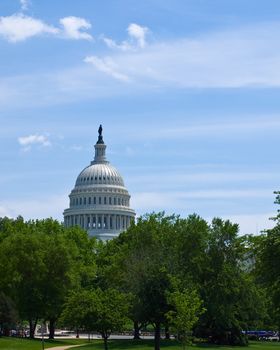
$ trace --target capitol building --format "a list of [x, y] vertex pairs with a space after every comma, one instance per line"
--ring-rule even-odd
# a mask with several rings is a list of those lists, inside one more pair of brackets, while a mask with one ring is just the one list
[[121, 232], [127, 229], [135, 217], [135, 211], [130, 208], [130, 196], [126, 188], [122, 177], [116, 168], [111, 165], [106, 159], [106, 146], [103, 140], [102, 129], [101, 124], [98, 131], [99, 135], [95, 147], [95, 156], [93, 161], [85, 168], [81, 172], [78, 176], [74, 187], [69, 196], [69, 208], [65, 209], [64, 214], [64, 226], [69, 227], [77, 225], [88, 231], [89, 235], [94, 236], [103, 240], [107, 240], [116, 237]]

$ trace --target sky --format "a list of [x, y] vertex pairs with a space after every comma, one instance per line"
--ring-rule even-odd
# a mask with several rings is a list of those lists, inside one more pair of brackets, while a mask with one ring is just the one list
[[0, 0], [0, 216], [16, 217], [21, 214], [25, 219], [52, 217], [63, 221], [62, 211], [68, 207], [68, 196], [80, 171], [93, 159], [98, 127], [102, 124], [108, 159], [120, 172], [131, 195], [131, 205], [138, 215], [153, 211], [180, 214], [183, 218], [194, 212], [210, 221], [214, 216], [229, 219], [239, 224], [241, 234], [256, 234], [274, 225], [269, 218], [276, 214], [274, 191], [280, 189], [279, 139], [280, 125], [280, 8], [279, 0], [93, 0], [64, 0], [54, 1], [32, 0]]

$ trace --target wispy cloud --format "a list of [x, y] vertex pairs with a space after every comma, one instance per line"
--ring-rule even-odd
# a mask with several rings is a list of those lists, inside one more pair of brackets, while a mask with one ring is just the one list
[[157, 192], [153, 191], [149, 192], [134, 193], [132, 201], [136, 208], [147, 208], [149, 212], [154, 209], [159, 209], [164, 210], [164, 208], [169, 209], [184, 206], [189, 202], [196, 199], [203, 200], [230, 200], [244, 198], [272, 198], [272, 191], [266, 190], [261, 189], [261, 190], [256, 189], [250, 190], [231, 190], [229, 189], [225, 190], [217, 189], [212, 190], [186, 191], [175, 191], [165, 192], [161, 191]]
[[53, 36], [60, 38], [78, 40], [91, 40], [92, 36], [84, 30], [91, 29], [91, 24], [83, 18], [73, 16], [67, 17], [60, 19], [61, 28], [50, 25], [39, 19], [32, 17], [19, 13], [4, 17], [0, 17], [0, 36], [10, 42], [14, 43], [27, 40], [27, 39], [45, 34]]
[[43, 147], [47, 147], [51, 146], [51, 143], [49, 139], [46, 135], [32, 134], [33, 135], [23, 136], [18, 138], [18, 141], [21, 146], [22, 146], [24, 151], [26, 151], [30, 150], [33, 145], [38, 145]]
[[0, 203], [0, 216], [6, 216], [10, 217], [15, 218], [20, 215], [24, 217], [25, 220], [34, 219], [41, 219], [49, 217], [52, 217], [61, 221], [63, 220], [63, 211], [68, 205], [68, 197], [66, 193], [62, 195], [58, 195], [48, 196], [32, 199], [22, 199], [18, 198], [15, 200], [2, 200]]
[[26, 39], [44, 34], [56, 34], [60, 33], [58, 29], [52, 26], [48, 25], [41, 20], [37, 19], [21, 14], [13, 14], [15, 15], [4, 17], [0, 17], [0, 36], [11, 42], [17, 42], [26, 40]]
[[[189, 37], [168, 41], [158, 42], [145, 46], [145, 31], [137, 30], [134, 25], [130, 30], [144, 49], [136, 52], [126, 51], [127, 45], [119, 46], [124, 48], [123, 52], [112, 55], [112, 58], [120, 68], [124, 74], [137, 83], [152, 85], [158, 84], [163, 88], [223, 88], [280, 86], [280, 44], [278, 39], [280, 31], [280, 22], [273, 22], [235, 29], [211, 33], [194, 37]], [[110, 39], [106, 42], [109, 47], [118, 47], [114, 41]]]
[[132, 23], [128, 25], [127, 31], [129, 38], [128, 40], [125, 40], [120, 43], [118, 43], [114, 40], [112, 38], [108, 38], [105, 36], [101, 36], [101, 37], [108, 48], [113, 49], [117, 49], [123, 51], [134, 51], [139, 48], [143, 49], [146, 45], [146, 37], [149, 30], [148, 28], [135, 23]]
[[216, 202], [217, 206], [213, 211], [213, 216], [204, 217], [210, 223], [214, 216], [219, 216], [223, 218], [239, 224], [240, 234], [259, 234], [263, 229], [268, 229], [274, 226], [274, 224], [269, 218], [275, 214], [271, 212], [263, 213], [263, 212], [253, 214], [244, 210], [242, 214], [238, 213], [239, 208], [234, 208], [230, 214], [221, 214], [221, 205], [225, 205], [227, 201], [230, 201], [247, 198], [256, 200], [256, 198], [262, 199], [267, 197], [268, 195], [265, 190], [254, 190], [250, 191], [246, 190], [231, 190], [227, 191], [216, 190], [212, 191], [202, 191], [178, 192], [142, 192], [134, 193], [132, 197], [132, 206], [139, 215], [153, 211], [165, 211], [170, 214], [173, 213], [179, 214], [184, 217], [195, 212], [200, 215], [206, 210], [204, 208], [205, 202], [208, 207], [210, 200], [212, 204]]
[[[233, 215], [231, 214], [227, 215], [223, 215], [223, 218], [231, 220], [234, 223], [238, 223], [239, 227], [239, 232], [241, 235], [244, 234], [251, 234], [256, 235], [261, 233], [262, 231], [273, 228], [275, 226], [275, 222], [269, 219], [274, 216], [275, 216], [275, 213], [269, 212], [268, 213], [250, 214], [241, 214]], [[211, 221], [210, 217], [208, 221]]]
[[59, 20], [64, 29], [63, 30], [63, 34], [66, 38], [80, 40], [78, 39], [92, 40], [93, 38], [90, 34], [83, 31], [81, 30], [87, 30], [91, 28], [91, 23], [83, 18], [72, 16], [68, 16], [70, 17], [65, 17]]
[[108, 57], [102, 58], [100, 58], [96, 56], [89, 56], [84, 59], [84, 62], [92, 64], [97, 70], [102, 72], [118, 80], [122, 81], [127, 82], [130, 80], [128, 76], [118, 71], [118, 65], [114, 62], [112, 58]]
[[[3, 78], [0, 83], [0, 107], [9, 106], [13, 108], [24, 105], [47, 105], [84, 100], [90, 100], [113, 96], [137, 94], [163, 90], [199, 88], [280, 87], [280, 43], [278, 37], [280, 30], [280, 22], [263, 24], [253, 27], [215, 33], [204, 36], [150, 44], [137, 52], [125, 51], [118, 51], [105, 56], [89, 55], [83, 59], [87, 66], [76, 66], [71, 69]], [[0, 36], [6, 35], [9, 40], [17, 41], [34, 35], [33, 29], [26, 32], [20, 28], [4, 31], [0, 21]], [[37, 33], [41, 35], [45, 31], [57, 31], [54, 27], [46, 27], [38, 22]], [[178, 131], [179, 134], [196, 131], [190, 128], [188, 132], [186, 128]], [[53, 34], [59, 36], [63, 30], [59, 33]]]
[[24, 11], [28, 9], [31, 3], [31, 1], [29, 0], [20, 0], [21, 10], [22, 11]]
[[129, 36], [135, 39], [136, 40], [139, 47], [144, 48], [146, 44], [146, 35], [148, 32], [148, 28], [135, 23], [131, 23], [128, 27], [127, 29]]

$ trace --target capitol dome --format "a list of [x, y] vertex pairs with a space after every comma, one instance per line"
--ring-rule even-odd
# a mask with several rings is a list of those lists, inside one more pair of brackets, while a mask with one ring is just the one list
[[117, 236], [121, 232], [127, 229], [135, 216], [135, 212], [130, 207], [130, 195], [125, 187], [123, 179], [118, 170], [109, 163], [106, 159], [106, 146], [104, 143], [102, 133], [102, 125], [98, 129], [99, 135], [98, 140], [95, 146], [95, 159], [85, 168], [81, 172], [78, 176], [74, 187], [69, 196], [70, 201], [69, 208], [64, 211], [64, 223], [66, 227], [76, 226], [77, 225], [87, 230], [90, 235], [95, 236], [103, 240], [110, 239]]

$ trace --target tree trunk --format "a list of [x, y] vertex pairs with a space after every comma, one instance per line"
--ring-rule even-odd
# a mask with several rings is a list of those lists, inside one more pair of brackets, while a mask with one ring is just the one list
[[30, 333], [29, 337], [32, 339], [34, 339], [35, 331], [37, 323], [37, 318], [34, 322], [34, 324], [32, 319], [29, 319], [29, 325]]
[[165, 327], [165, 339], [167, 340], [171, 339], [170, 338], [169, 328], [167, 324]]
[[107, 336], [105, 336], [103, 337], [104, 343], [104, 350], [108, 350], [108, 347]]
[[160, 350], [160, 322], [159, 322], [155, 324], [155, 328], [154, 343], [154, 350]]
[[140, 339], [140, 330], [139, 323], [136, 321], [134, 321], [134, 338], [132, 339], [138, 340], [136, 339]]
[[49, 327], [49, 339], [54, 339], [55, 331], [55, 319], [50, 319], [49, 322], [50, 320]]

